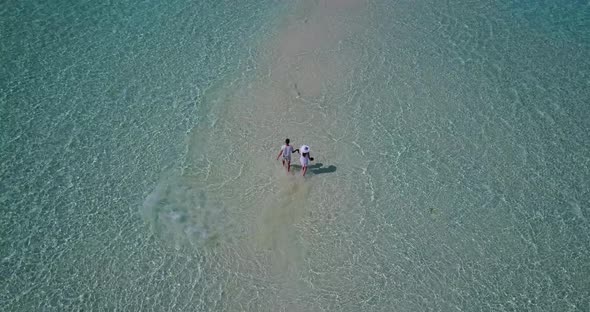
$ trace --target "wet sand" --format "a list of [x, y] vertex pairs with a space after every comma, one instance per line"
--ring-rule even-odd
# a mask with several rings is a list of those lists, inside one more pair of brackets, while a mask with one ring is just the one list
[[[295, 13], [279, 23], [279, 27], [271, 40], [262, 43], [255, 49], [255, 66], [238, 80], [220, 88], [222, 92], [208, 96], [215, 104], [205, 125], [195, 129], [188, 151], [188, 163], [195, 167], [195, 181], [205, 181], [205, 188], [226, 207], [230, 226], [224, 233], [216, 251], [225, 270], [246, 276], [244, 283], [263, 279], [267, 292], [255, 295], [268, 297], [257, 302], [274, 303], [289, 310], [298, 311], [314, 310], [303, 302], [293, 301], [314, 288], [309, 282], [309, 257], [323, 256], [306, 248], [311, 244], [317, 244], [319, 227], [337, 210], [354, 205], [349, 176], [354, 164], [349, 163], [349, 156], [355, 148], [345, 136], [356, 131], [350, 127], [351, 114], [341, 103], [354, 96], [351, 86], [347, 84], [358, 69], [353, 66], [363, 51], [353, 43], [362, 30], [364, 2], [350, 1], [300, 1], [296, 5]], [[317, 164], [303, 179], [298, 169], [298, 154], [293, 155], [293, 172], [288, 175], [275, 158], [284, 137], [289, 137], [296, 147], [306, 143], [311, 146]], [[232, 293], [238, 289], [255, 289], [249, 287], [232, 289], [229, 282], [226, 289], [230, 294], [237, 310], [251, 294]], [[348, 257], [345, 252], [337, 257]], [[273, 307], [257, 307], [265, 310]]]

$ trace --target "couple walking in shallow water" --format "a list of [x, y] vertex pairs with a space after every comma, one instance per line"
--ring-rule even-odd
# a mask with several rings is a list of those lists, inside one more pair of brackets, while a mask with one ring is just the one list
[[290, 172], [291, 158], [291, 154], [298, 152], [300, 155], [300, 163], [302, 167], [302, 176], [305, 176], [309, 162], [314, 160], [314, 158], [310, 156], [310, 147], [307, 145], [303, 145], [298, 149], [294, 149], [292, 145], [290, 145], [290, 140], [287, 138], [284, 145], [282, 146], [280, 151], [276, 159], [278, 160], [282, 155], [282, 164], [287, 167], [287, 171]]

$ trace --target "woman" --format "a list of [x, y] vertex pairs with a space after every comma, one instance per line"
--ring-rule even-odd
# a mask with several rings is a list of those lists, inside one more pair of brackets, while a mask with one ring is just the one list
[[314, 160], [314, 158], [310, 156], [310, 147], [306, 145], [303, 145], [299, 150], [301, 153], [300, 159], [300, 163], [302, 167], [302, 176], [305, 176], [309, 162]]

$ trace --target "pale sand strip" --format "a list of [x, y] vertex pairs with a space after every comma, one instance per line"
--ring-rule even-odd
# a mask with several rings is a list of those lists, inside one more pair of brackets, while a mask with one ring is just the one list
[[[346, 0], [303, 1], [296, 4], [296, 13], [287, 17], [273, 38], [260, 46], [255, 58], [256, 68], [229, 85], [223, 86], [223, 90], [208, 96], [209, 100], [217, 102], [211, 112], [210, 124], [195, 130], [189, 143], [187, 172], [199, 186], [205, 183], [209, 196], [218, 199], [229, 212], [231, 219], [225, 231], [231, 238], [220, 244], [214, 252], [221, 264], [219, 270], [234, 272], [236, 279], [226, 283], [224, 288], [232, 310], [248, 309], [245, 301], [253, 300], [252, 306], [264, 304], [263, 309], [298, 311], [315, 310], [302, 300], [313, 287], [309, 282], [305, 258], [313, 255], [307, 253], [305, 245], [315, 238], [308, 227], [313, 218], [321, 218], [322, 214], [354, 202], [347, 198], [347, 189], [355, 188], [343, 179], [349, 171], [342, 165], [335, 174], [302, 179], [297, 176], [288, 176], [273, 159], [284, 137], [289, 136], [296, 144], [309, 143], [318, 159], [327, 165], [335, 163], [347, 164], [346, 156], [351, 147], [344, 138], [355, 131], [351, 126], [350, 98], [354, 88], [350, 84], [362, 51], [348, 41], [359, 35], [363, 27], [359, 24], [366, 9], [364, 1]], [[262, 293], [251, 286], [259, 281]], [[325, 210], [310, 218], [310, 212]], [[336, 185], [336, 173], [340, 176], [340, 185]], [[335, 102], [344, 99], [345, 103]]]

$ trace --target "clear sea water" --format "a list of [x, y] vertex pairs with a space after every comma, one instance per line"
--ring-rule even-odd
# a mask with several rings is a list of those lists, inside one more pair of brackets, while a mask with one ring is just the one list
[[[427, 0], [165, 1], [77, 2], [34, 0], [2, 3], [0, 12], [0, 311], [590, 311], [590, 3], [586, 1], [441, 1]], [[288, 175], [274, 158], [286, 136], [296, 145], [310, 144], [315, 161], [304, 179], [296, 165]]]

